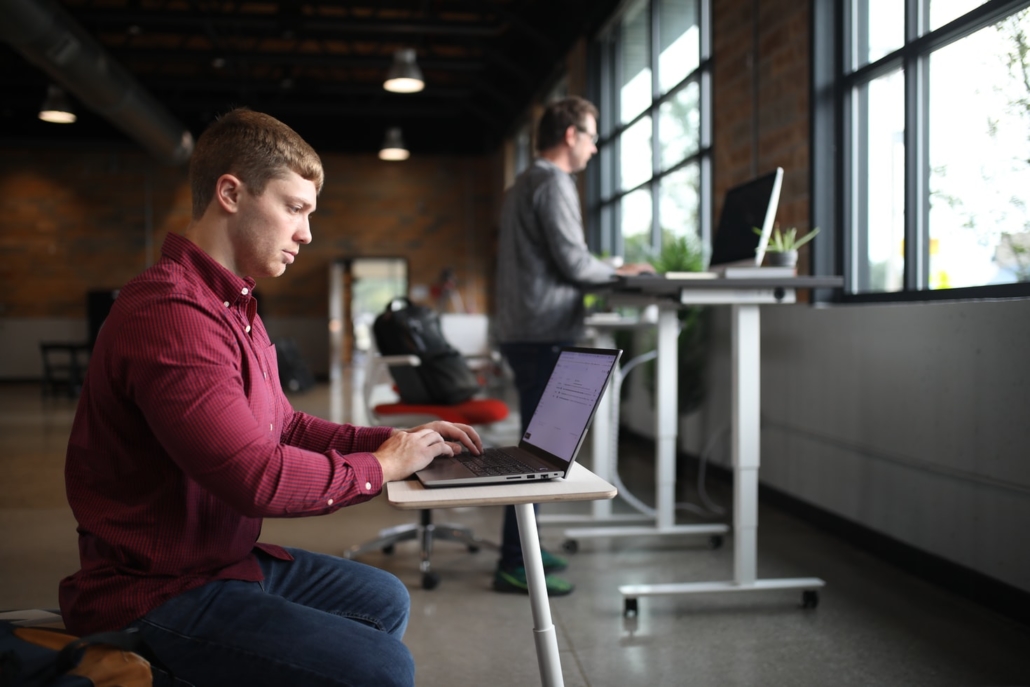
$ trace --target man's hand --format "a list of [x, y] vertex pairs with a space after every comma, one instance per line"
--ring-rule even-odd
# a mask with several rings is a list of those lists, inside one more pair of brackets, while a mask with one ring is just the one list
[[407, 430], [394, 430], [393, 434], [373, 454], [382, 465], [384, 482], [400, 480], [425, 467], [438, 455], [453, 455], [465, 448], [477, 456], [482, 450], [482, 443], [480, 437], [472, 427], [462, 424], [437, 421]]
[[616, 270], [616, 274], [623, 276], [635, 276], [644, 273], [655, 273], [655, 268], [649, 263], [644, 262], [642, 263], [636, 263], [626, 264], [620, 267]]
[[453, 450], [452, 454], [461, 452], [465, 448], [475, 455], [479, 455], [482, 451], [482, 442], [477, 432], [470, 425], [441, 421], [434, 421], [406, 431], [413, 432], [423, 429], [429, 429], [438, 432]]

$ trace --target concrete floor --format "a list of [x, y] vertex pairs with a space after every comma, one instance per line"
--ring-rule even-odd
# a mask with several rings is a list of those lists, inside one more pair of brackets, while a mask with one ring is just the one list
[[[569, 687], [660, 686], [1030, 685], [1030, 629], [913, 577], [780, 511], [761, 505], [759, 519], [759, 572], [762, 577], [820, 577], [827, 582], [816, 609], [802, 609], [800, 593], [792, 591], [641, 598], [638, 617], [624, 617], [619, 584], [729, 579], [732, 575], [732, 541], [713, 551], [704, 537], [648, 537], [581, 540], [566, 575], [578, 588], [571, 596], [551, 600], [551, 610], [557, 631], [565, 684]], [[497, 555], [487, 548], [474, 554], [455, 544], [439, 543], [431, 560], [442, 581], [434, 591], [422, 590], [416, 543], [400, 544], [392, 555], [373, 553], [361, 559], [394, 572], [410, 589], [414, 610], [405, 640], [415, 656], [419, 687], [462, 685], [518, 686], [539, 684], [528, 598], [492, 592], [490, 582]], [[77, 568], [75, 524], [63, 496], [63, 457], [75, 403], [67, 399], [41, 399], [38, 385], [0, 384], [0, 609], [56, 607], [57, 581]], [[411, 522], [415, 514], [392, 509], [381, 498], [322, 518], [265, 521], [263, 540], [336, 554], [375, 535], [380, 528]], [[623, 441], [620, 458], [625, 484], [647, 502], [651, 497], [653, 465], [646, 449]], [[292, 399], [296, 408], [327, 417], [360, 415], [360, 408], [323, 386]], [[470, 508], [436, 513], [436, 520], [469, 525], [483, 538], [498, 540], [501, 516], [500, 508]], [[542, 529], [544, 546], [559, 552], [565, 539], [561, 527]], [[730, 488], [709, 479], [713, 500], [729, 507]], [[588, 512], [588, 503], [545, 508], [543, 513]], [[681, 484], [684, 499], [693, 485]]]

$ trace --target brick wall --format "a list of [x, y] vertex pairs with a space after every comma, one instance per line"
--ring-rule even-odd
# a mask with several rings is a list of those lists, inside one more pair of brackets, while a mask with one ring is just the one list
[[[189, 223], [190, 199], [185, 168], [170, 168], [151, 162], [143, 153], [18, 150], [6, 150], [0, 157], [0, 318], [85, 318], [86, 291], [119, 287], [157, 258], [165, 234], [181, 230]], [[357, 256], [407, 256], [411, 284], [432, 284], [444, 266], [454, 267], [466, 307], [482, 312], [487, 306], [496, 222], [494, 218], [497, 195], [492, 157], [415, 157], [404, 163], [384, 163], [372, 156], [325, 155], [326, 183], [311, 221], [314, 239], [283, 277], [258, 284], [265, 317], [321, 317], [327, 314], [328, 266], [333, 259]]]
[[[721, 0], [713, 3], [714, 212], [717, 219], [726, 190], [779, 166], [784, 168], [784, 179], [776, 221], [784, 228], [796, 226], [802, 234], [809, 229], [809, 165], [810, 15], [809, 4], [790, 0]], [[800, 271], [807, 270], [808, 250], [802, 248]]]

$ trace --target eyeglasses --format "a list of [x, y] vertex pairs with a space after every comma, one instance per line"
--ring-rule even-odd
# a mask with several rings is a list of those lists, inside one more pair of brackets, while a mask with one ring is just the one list
[[599, 139], [599, 134], [592, 132], [578, 126], [576, 128], [578, 132], [585, 134], [591, 137], [591, 140], [594, 145], [596, 145]]

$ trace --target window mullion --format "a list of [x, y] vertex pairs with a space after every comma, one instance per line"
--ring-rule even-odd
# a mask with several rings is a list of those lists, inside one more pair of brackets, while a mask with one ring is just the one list
[[[927, 270], [929, 259], [928, 220], [928, 85], [927, 72], [929, 57], [907, 49], [904, 61], [905, 107], [905, 207], [904, 290], [914, 291], [926, 289], [929, 284]], [[906, 0], [906, 41], [915, 41], [927, 28], [928, 0]]]
[[[710, 250], [712, 237], [713, 191], [711, 154], [712, 138], [712, 68], [711, 59], [712, 55], [711, 0], [699, 0], [700, 39], [699, 44], [701, 65], [699, 103], [700, 113], [699, 149], [701, 153], [699, 187], [700, 200], [699, 215], [699, 234], [706, 251]], [[708, 264], [709, 255], [706, 254], [704, 264]]]
[[[614, 45], [609, 41], [603, 41], [600, 46], [599, 104], [601, 112], [614, 112], [613, 85], [615, 76], [614, 63]], [[613, 176], [610, 162], [616, 147], [615, 141], [608, 140], [599, 153], [598, 168], [597, 170], [600, 202], [604, 203], [612, 198], [614, 191]], [[602, 234], [602, 248], [612, 255], [618, 254], [617, 248], [618, 242], [616, 238], [618, 231], [611, 221], [612, 214], [603, 209], [599, 214]], [[604, 121], [612, 118], [601, 116], [602, 121], [598, 123], [601, 131], [610, 131], [613, 127], [613, 123]]]
[[661, 251], [662, 245], [660, 208], [660, 195], [658, 185], [655, 180], [660, 169], [660, 159], [661, 151], [659, 143], [660, 137], [658, 112], [655, 103], [660, 96], [660, 86], [658, 70], [660, 50], [659, 32], [660, 28], [660, 10], [658, 0], [651, 0], [649, 8], [650, 14], [649, 51], [652, 93], [652, 102], [648, 109], [651, 119], [652, 184], [650, 184], [652, 207], [651, 245], [656, 255]]
[[869, 118], [869, 99], [868, 84], [855, 88], [851, 95], [852, 105], [850, 118], [852, 143], [850, 151], [852, 160], [849, 198], [851, 202], [851, 223], [853, 231], [849, 258], [854, 290], [867, 292], [871, 287], [870, 265], [866, 257], [869, 253], [869, 234], [870, 230], [868, 213], [869, 197], [869, 147], [868, 132], [865, 125]]

